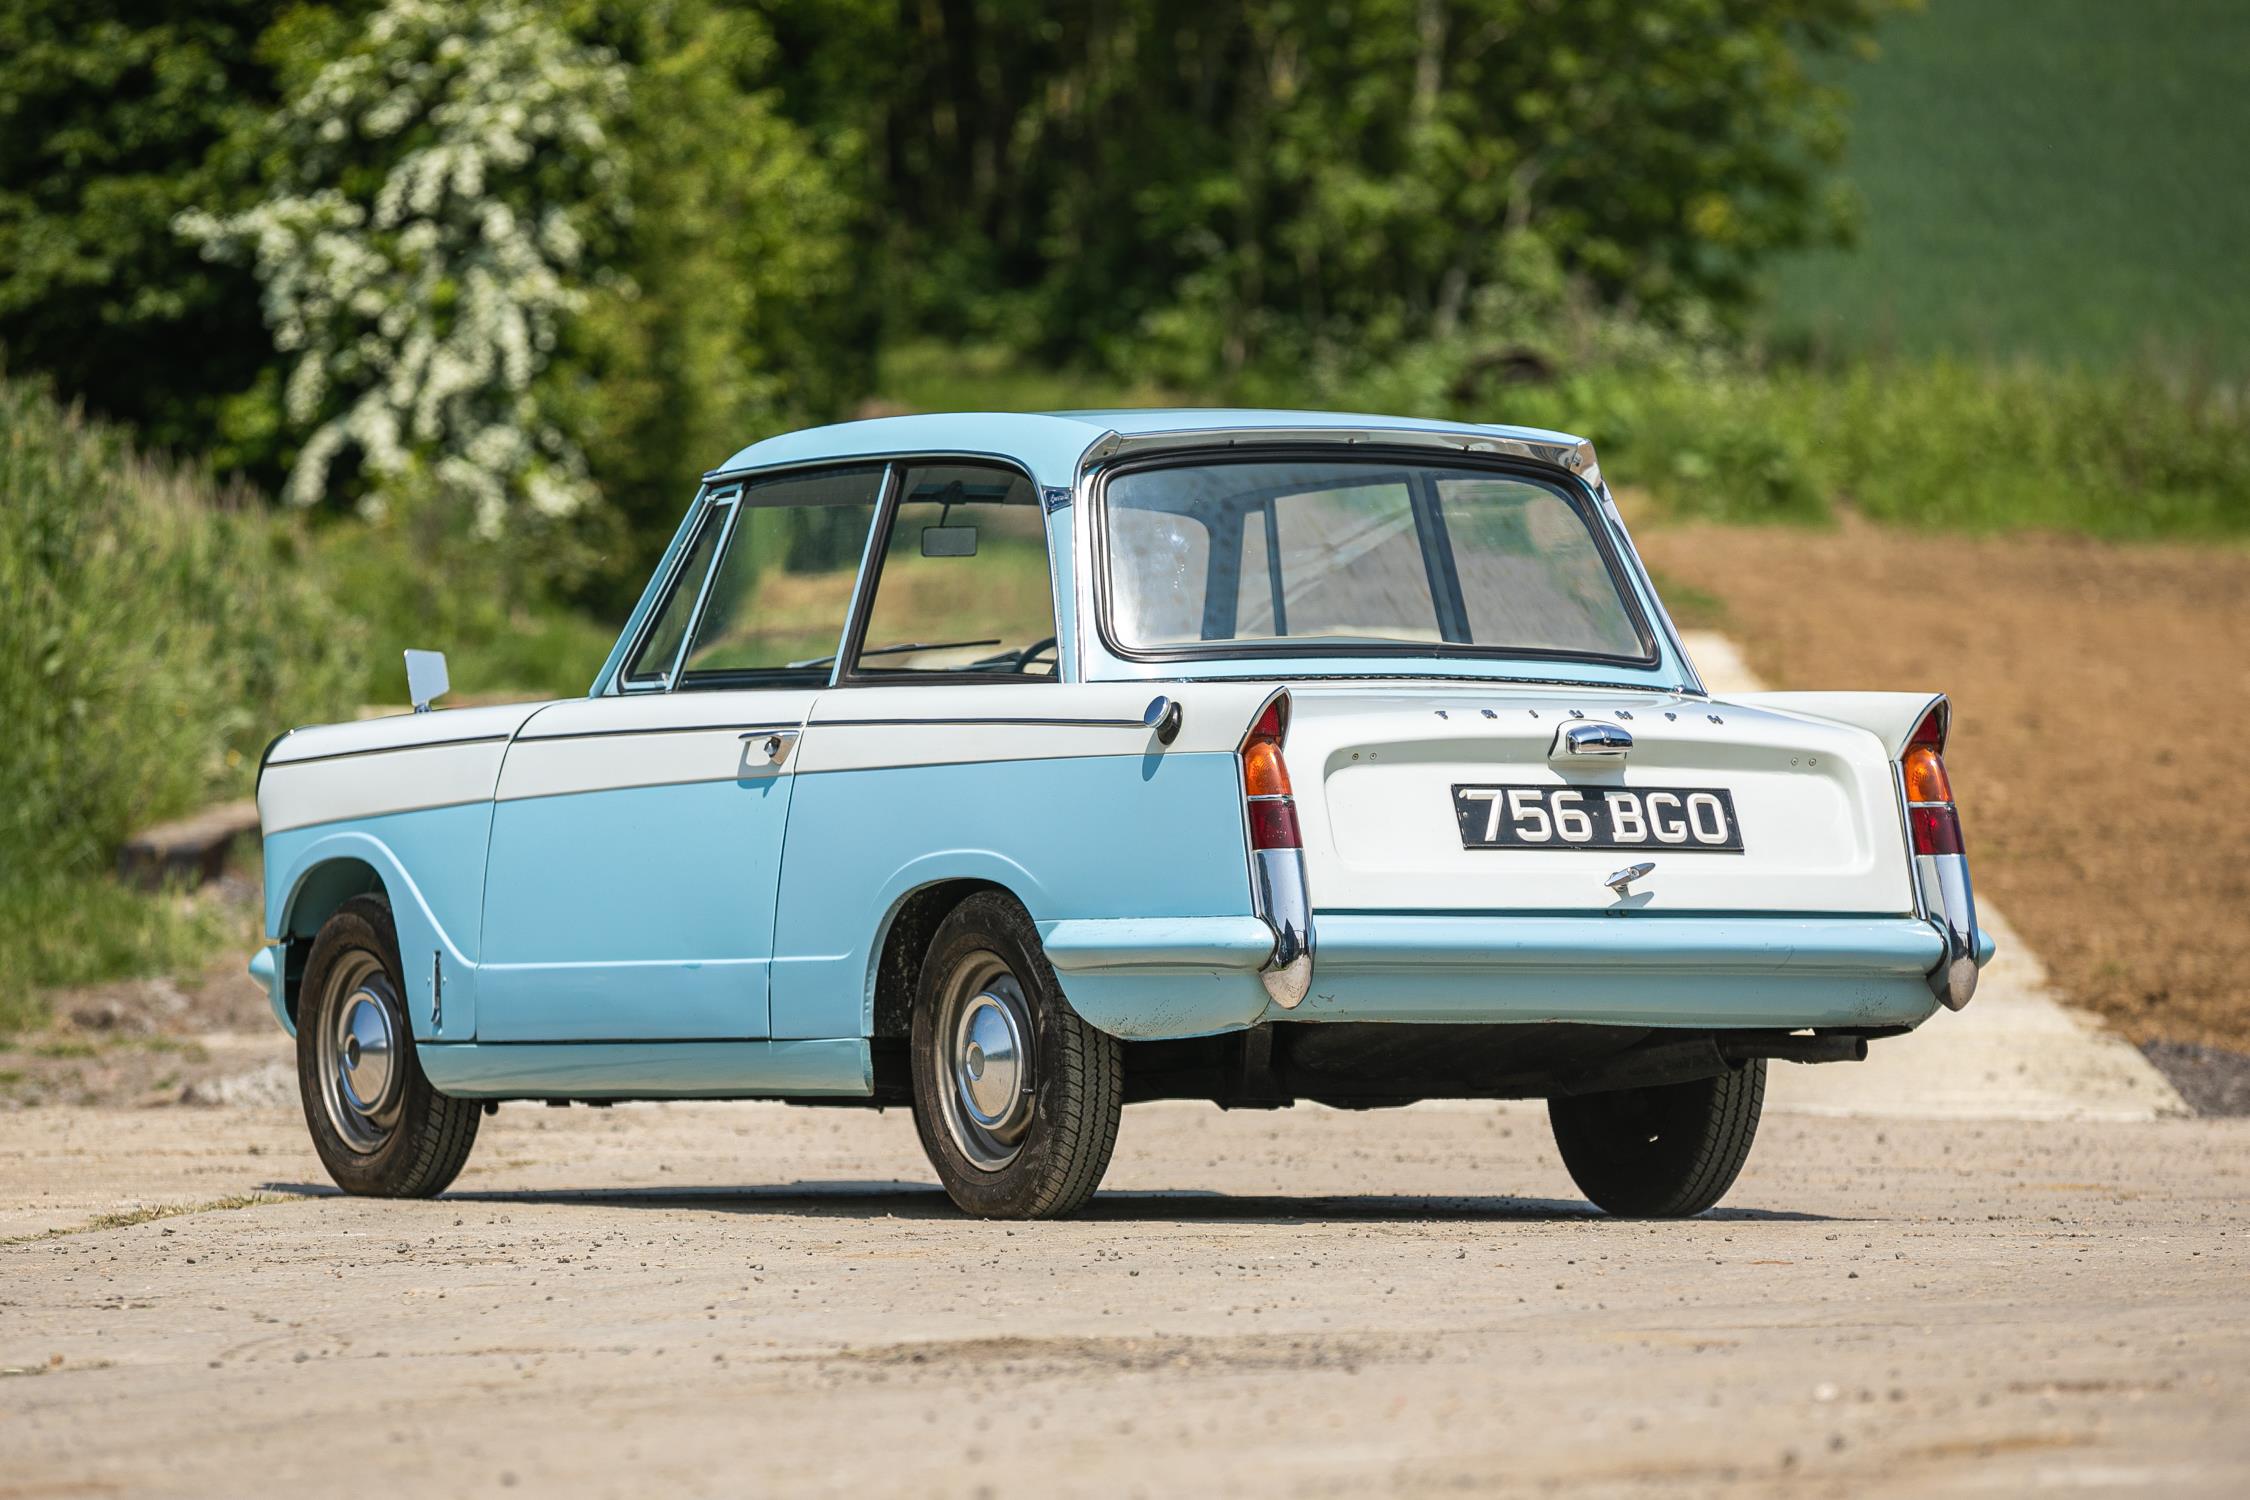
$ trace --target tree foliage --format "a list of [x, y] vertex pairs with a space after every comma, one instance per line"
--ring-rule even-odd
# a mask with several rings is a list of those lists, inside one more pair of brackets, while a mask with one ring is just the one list
[[[1130, 368], [1179, 385], [1281, 391], [1293, 374], [1413, 365], [1422, 351], [1501, 341], [1567, 304], [1656, 330], [1724, 330], [1775, 251], [1838, 238], [1850, 219], [1823, 176], [1840, 143], [1838, 101], [1814, 81], [1820, 54], [1859, 44], [1882, 0], [1121, 0], [510, 0], [478, 8], [419, 0], [338, 0], [273, 12], [234, 0], [15, 0], [0, 13], [0, 333], [13, 366], [267, 477], [294, 465], [293, 493], [433, 488], [495, 526], [509, 509], [581, 512], [596, 537], [660, 529], [688, 476], [761, 432], [846, 411], [866, 390], [878, 339], [971, 334], [1025, 354]], [[236, 259], [203, 261], [169, 227], [184, 208], [198, 236]]]
[[1776, 250], [1833, 239], [1847, 222], [1819, 176], [1840, 145], [1837, 101], [1807, 74], [1806, 57], [1857, 39], [1883, 0], [1369, 0], [1348, 6], [1304, 0], [1154, 0], [1056, 9], [1026, 0], [864, 0], [787, 10], [802, 108], [860, 119], [874, 144], [871, 184], [901, 268], [934, 267], [941, 280], [907, 281], [927, 318], [958, 310], [960, 288], [1028, 288], [1049, 351], [1174, 347], [1194, 369], [1234, 369], [1332, 343], [1378, 349], [1451, 331], [1489, 291], [1557, 271], [1658, 319], [1741, 306], [1759, 261]]
[[224, 147], [258, 122], [277, 99], [278, 84], [255, 47], [273, 7], [251, 0], [13, 0], [0, 7], [0, 344], [10, 368], [43, 372], [65, 391], [109, 413], [139, 422], [158, 442], [200, 450], [214, 448], [223, 397], [251, 383], [272, 352], [259, 319], [256, 284], [245, 269], [205, 262], [169, 229], [175, 213], [194, 205], [221, 211], [243, 205], [242, 180]]
[[[842, 410], [872, 381], [874, 343], [856, 203], [843, 182], [858, 145], [849, 130], [810, 131], [780, 112], [773, 81], [781, 68], [771, 34], [755, 13], [707, 0], [586, 0], [574, 27], [615, 53], [629, 70], [632, 97], [614, 135], [634, 213], [605, 283], [586, 312], [568, 372], [570, 419], [620, 520], [645, 534], [669, 530], [694, 475], [757, 437]], [[627, 569], [638, 586], [643, 558]]]
[[286, 416], [305, 436], [283, 493], [305, 506], [327, 497], [337, 459], [352, 453], [369, 483], [363, 505], [425, 488], [445, 509], [467, 511], [480, 535], [498, 535], [514, 507], [552, 518], [578, 511], [592, 492], [581, 448], [557, 423], [541, 382], [570, 316], [584, 309], [588, 238], [612, 235], [628, 213], [610, 148], [609, 122], [624, 109], [626, 74], [607, 52], [580, 45], [540, 14], [504, 0], [465, 12], [427, 0], [388, 0], [354, 42], [293, 94], [268, 127], [272, 155], [284, 165], [274, 192], [253, 207], [225, 218], [191, 209], [176, 226], [212, 253], [253, 262], [276, 347], [291, 363], [283, 386]]

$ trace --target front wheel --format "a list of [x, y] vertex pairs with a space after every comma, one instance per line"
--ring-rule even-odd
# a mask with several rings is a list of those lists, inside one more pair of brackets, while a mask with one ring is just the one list
[[1711, 1079], [1550, 1099], [1550, 1122], [1565, 1165], [1582, 1192], [1603, 1211], [1625, 1217], [1663, 1218], [1693, 1216], [1715, 1205], [1730, 1188], [1749, 1155], [1762, 1110], [1767, 1064], [1758, 1058]]
[[938, 926], [921, 971], [912, 1022], [911, 1048], [915, 1121], [922, 1144], [951, 1199], [967, 1213], [993, 1218], [1049, 1218], [1069, 1214], [1089, 1200], [1109, 1162], [1121, 1113], [1121, 1059], [1119, 1042], [1088, 1025], [1067, 1005], [1028, 915], [1006, 894], [988, 890], [968, 897]]
[[315, 1148], [334, 1181], [347, 1193], [391, 1197], [431, 1197], [449, 1185], [465, 1163], [478, 1131], [478, 1103], [444, 1096], [433, 1088], [420, 1067], [404, 999], [400, 958], [390, 908], [380, 897], [360, 896], [345, 902], [318, 931], [306, 964], [297, 1029], [299, 1082], [303, 1105]]

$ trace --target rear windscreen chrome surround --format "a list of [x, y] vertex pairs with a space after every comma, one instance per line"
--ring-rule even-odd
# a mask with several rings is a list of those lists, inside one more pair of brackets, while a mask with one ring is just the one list
[[[1559, 464], [1431, 444], [1347, 441], [1313, 438], [1286, 441], [1171, 445], [1100, 468], [1091, 476], [1088, 536], [1096, 630], [1103, 649], [1121, 661], [1147, 663], [1296, 658], [1429, 658], [1466, 661], [1574, 661], [1651, 671], [1664, 667], [1657, 632], [1642, 606], [1634, 572], [1621, 557], [1596, 493], [1582, 477]], [[1456, 469], [1504, 475], [1542, 485], [1560, 496], [1585, 526], [1644, 652], [1635, 656], [1544, 648], [1531, 649], [1444, 642], [1345, 644], [1308, 638], [1301, 644], [1255, 644], [1231, 639], [1167, 646], [1125, 646], [1113, 628], [1107, 490], [1114, 478], [1161, 469], [1293, 461], [1345, 464], [1387, 464]]]

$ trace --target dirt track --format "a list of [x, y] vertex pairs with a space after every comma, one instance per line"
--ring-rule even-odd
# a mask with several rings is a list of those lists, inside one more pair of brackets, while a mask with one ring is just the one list
[[2238, 545], [2117, 545], [2076, 537], [1970, 537], [1891, 530], [1849, 520], [1834, 529], [1640, 525], [1636, 536], [1667, 584], [1688, 584], [1724, 599], [1723, 622], [1761, 676], [1785, 688], [1939, 689], [1953, 695], [1958, 719], [1948, 758], [1978, 886], [2010, 912], [2069, 999], [2100, 1013], [2133, 1040], [2210, 1044], [2250, 1053], [2250, 1011], [2242, 979], [2250, 964], [2250, 808], [2250, 551]]
[[[32, 1110], [7, 1117], [0, 1228], [0, 1258], [0, 1494], [170, 1493], [335, 1492], [357, 1474], [381, 1490], [625, 1494], [794, 1488], [865, 1493], [1207, 1492], [1325, 1494], [1589, 1485], [1599, 1493], [2019, 1493], [2045, 1484], [2096, 1492], [2242, 1495], [2250, 1486], [2250, 1121], [2068, 1126], [1769, 1118], [1746, 1177], [1718, 1215], [1679, 1225], [1590, 1218], [1559, 1169], [1535, 1107], [1439, 1107], [1355, 1117], [1311, 1108], [1267, 1117], [1177, 1105], [1130, 1110], [1109, 1191], [1077, 1222], [1008, 1226], [959, 1220], [934, 1192], [905, 1117], [739, 1105], [502, 1111], [453, 1196], [417, 1205], [331, 1197], [293, 1110]], [[272, 1200], [110, 1228], [83, 1227], [124, 1205], [216, 1204], [252, 1193]]]

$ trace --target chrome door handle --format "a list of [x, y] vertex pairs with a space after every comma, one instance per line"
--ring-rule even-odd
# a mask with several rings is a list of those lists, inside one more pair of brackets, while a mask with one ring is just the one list
[[739, 737], [749, 748], [746, 754], [763, 759], [766, 764], [778, 767], [785, 762], [800, 733], [794, 729], [760, 729], [745, 732]]

